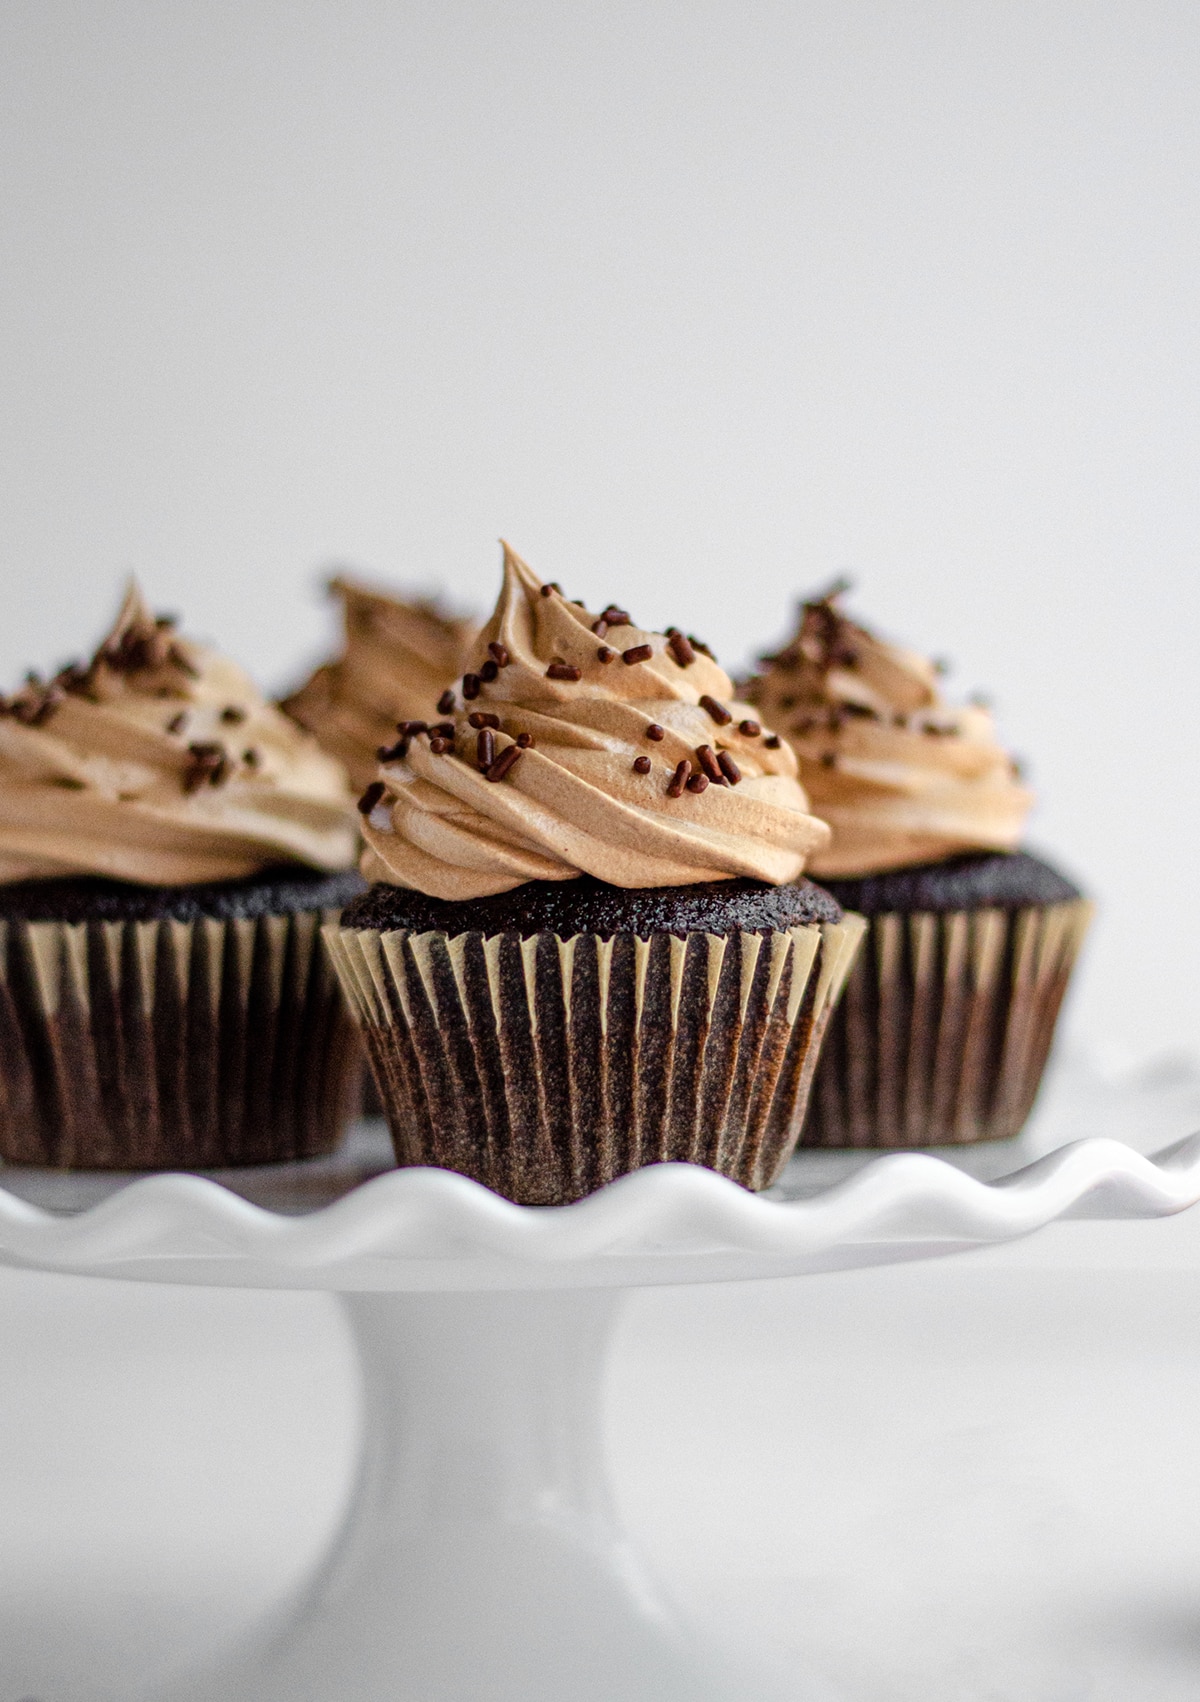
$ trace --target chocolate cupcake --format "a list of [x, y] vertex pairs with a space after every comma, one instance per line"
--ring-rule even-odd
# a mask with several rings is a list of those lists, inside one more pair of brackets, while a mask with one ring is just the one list
[[11, 1164], [80, 1168], [206, 1168], [311, 1156], [333, 1148], [353, 1102], [360, 1070], [352, 1025], [316, 935], [363, 886], [352, 867], [355, 836], [347, 776], [234, 665], [176, 634], [172, 620], [152, 616], [134, 587], [96, 656], [0, 701], [0, 1158]]
[[832, 827], [832, 840], [811, 857], [809, 865], [841, 903], [867, 916], [868, 934], [825, 1043], [800, 1144], [825, 1147], [921, 1147], [1013, 1137], [1032, 1109], [1071, 971], [1090, 918], [1091, 906], [1063, 874], [1018, 846], [1033, 798], [996, 736], [991, 715], [981, 702], [955, 708], [942, 699], [935, 664], [876, 637], [841, 612], [841, 583], [803, 606], [798, 634], [746, 688], [748, 697], [783, 731], [795, 752], [815, 812]]
[[452, 617], [430, 600], [404, 601], [345, 577], [335, 577], [328, 588], [341, 602], [345, 642], [341, 655], [318, 668], [304, 685], [281, 702], [284, 711], [313, 733], [323, 748], [345, 765], [356, 788], [364, 788], [375, 775], [379, 747], [394, 744], [398, 723], [434, 717], [438, 698], [462, 671], [478, 624], [471, 619]]
[[451, 1167], [522, 1203], [555, 1204], [578, 1198], [622, 1173], [665, 1159], [701, 1163], [756, 1189], [774, 1181], [798, 1136], [815, 1057], [863, 926], [800, 875], [829, 831], [809, 813], [792, 752], [760, 727], [704, 646], [680, 632], [647, 633], [615, 606], [595, 615], [537, 578], [506, 546], [501, 599], [477, 643], [476, 661], [446, 697], [443, 722], [398, 740], [363, 797], [364, 875], [375, 884], [326, 935], [360, 1022], [401, 1163]]

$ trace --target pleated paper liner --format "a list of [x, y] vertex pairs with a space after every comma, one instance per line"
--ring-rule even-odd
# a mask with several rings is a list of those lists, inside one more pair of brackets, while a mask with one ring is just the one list
[[1004, 1139], [1017, 1135], [1032, 1110], [1068, 981], [1093, 910], [1087, 900], [1010, 911], [990, 908], [946, 913], [881, 913], [870, 918], [867, 935], [827, 1034], [800, 1142], [801, 1147], [922, 1147]]
[[322, 923], [335, 921], [339, 912], [311, 910], [246, 919], [179, 921], [0, 922], [0, 1155], [7, 1164], [72, 1168], [199, 1169], [300, 1159], [331, 1151], [357, 1101], [362, 1062], [355, 1027], [318, 936]]
[[429, 1164], [458, 1171], [523, 1204], [553, 1204], [579, 1199], [620, 1174], [663, 1159], [700, 1163], [757, 1190], [774, 1181], [796, 1143], [819, 1044], [863, 929], [860, 917], [847, 917], [838, 925], [810, 925], [772, 934], [575, 936], [389, 931], [326, 928], [325, 936], [361, 1026], [401, 1165]]

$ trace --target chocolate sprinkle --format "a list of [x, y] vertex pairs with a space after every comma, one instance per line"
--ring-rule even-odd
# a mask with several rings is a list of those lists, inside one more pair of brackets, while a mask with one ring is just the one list
[[468, 673], [463, 675], [462, 686], [462, 696], [469, 701], [478, 697], [481, 683], [479, 675], [472, 673]]
[[746, 737], [758, 737], [761, 733], [761, 726], [758, 722], [751, 719], [743, 719], [739, 724], [739, 732]]
[[167, 732], [174, 735], [179, 734], [182, 730], [187, 720], [187, 712], [181, 710], [172, 717], [168, 722], [166, 728]]
[[499, 671], [498, 665], [493, 659], [489, 659], [480, 666], [479, 675], [482, 682], [490, 683], [496, 679]]
[[485, 728], [499, 729], [500, 723], [498, 715], [488, 712], [473, 711], [468, 716], [468, 723], [471, 728], [477, 730]]
[[397, 723], [397, 731], [403, 735], [413, 736], [428, 732], [428, 724], [422, 720], [409, 720]]
[[592, 623], [591, 631], [598, 637], [603, 638], [606, 634], [608, 630], [608, 621], [602, 616]]
[[455, 724], [451, 721], [444, 721], [436, 724], [429, 728], [430, 737], [439, 737], [450, 740], [454, 739], [456, 731]]
[[722, 749], [718, 754], [717, 760], [725, 778], [731, 786], [739, 783], [742, 777], [741, 772], [730, 753]]
[[691, 773], [691, 765], [689, 760], [685, 758], [678, 763], [667, 788], [667, 796], [673, 798], [679, 798]]
[[696, 794], [702, 793], [710, 784], [707, 774], [697, 773], [691, 776], [687, 782], [687, 790]]
[[665, 736], [665, 731], [662, 726], [656, 723], [650, 723], [645, 730], [645, 736], [650, 740], [654, 742], [659, 742], [663, 740]]
[[27, 686], [10, 701], [9, 712], [24, 725], [39, 726], [46, 722], [64, 700], [66, 693], [56, 684], [44, 685], [36, 674], [31, 673], [27, 678]]
[[654, 654], [651, 644], [645, 643], [625, 650], [621, 653], [623, 662], [627, 665], [631, 665], [650, 660]]
[[652, 768], [651, 759], [647, 756], [643, 755], [637, 757], [632, 764], [634, 772], [644, 775], [650, 773]]
[[683, 633], [674, 627], [668, 630], [668, 646], [675, 661], [681, 668], [689, 666], [695, 659], [695, 649]]
[[505, 748], [495, 760], [487, 771], [486, 777], [489, 782], [498, 782], [504, 779], [511, 771], [523, 755], [523, 749], [515, 744]]
[[226, 778], [229, 768], [229, 759], [222, 745], [210, 742], [199, 742], [188, 745], [189, 765], [183, 776], [183, 787], [185, 792], [192, 793], [207, 783], [216, 786]]
[[521, 732], [516, 735], [516, 744], [518, 748], [523, 749], [533, 748], [535, 744], [535, 740], [533, 735], [527, 732]]
[[406, 735], [390, 746], [383, 745], [377, 748], [376, 757], [378, 761], [385, 763], [404, 759], [408, 754], [410, 741]]
[[781, 740], [778, 734], [770, 734], [764, 741], [765, 747], [774, 750], [781, 748]]
[[378, 779], [370, 783], [358, 801], [358, 810], [364, 816], [368, 816], [384, 796], [386, 788], [383, 782]]
[[454, 712], [456, 705], [456, 699], [454, 691], [448, 688], [441, 695], [436, 706], [439, 714], [448, 715]]
[[572, 682], [580, 680], [581, 676], [581, 670], [575, 666], [562, 662], [553, 662], [546, 668], [546, 677], [557, 680]]
[[732, 716], [729, 710], [709, 694], [703, 694], [699, 699], [699, 704], [718, 725], [725, 725], [731, 722]]
[[630, 626], [634, 624], [628, 612], [610, 603], [603, 612], [603, 617], [610, 626]]
[[478, 767], [485, 772], [489, 770], [495, 759], [495, 734], [491, 727], [484, 727], [477, 733], [476, 754]]
[[601, 646], [597, 651], [597, 660], [603, 664], [608, 664], [616, 660], [617, 655], [616, 651], [607, 646]]
[[710, 781], [719, 784], [723, 783], [724, 777], [713, 748], [707, 744], [697, 747], [696, 755], [702, 769]]
[[490, 641], [487, 647], [490, 655], [495, 662], [498, 668], [503, 668], [509, 665], [510, 657], [507, 648], [501, 643], [497, 641]]
[[452, 740], [438, 736], [430, 739], [430, 752], [437, 755], [443, 754], [452, 749]]
[[247, 711], [240, 706], [231, 704], [224, 707], [221, 712], [221, 722], [229, 724], [239, 724], [247, 719]]

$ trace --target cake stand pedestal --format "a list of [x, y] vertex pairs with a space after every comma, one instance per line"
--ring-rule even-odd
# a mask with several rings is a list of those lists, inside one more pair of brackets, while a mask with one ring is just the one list
[[365, 1439], [357, 1486], [345, 1524], [320, 1572], [269, 1632], [241, 1654], [234, 1674], [225, 1666], [207, 1683], [171, 1690], [170, 1698], [342, 1699], [369, 1702], [483, 1701], [668, 1702], [735, 1697], [739, 1689], [707, 1674], [619, 1528], [608, 1494], [601, 1429], [603, 1350], [621, 1297], [613, 1291], [564, 1291], [343, 1296], [363, 1370]]
[[0, 1264], [157, 1282], [335, 1291], [358, 1348], [363, 1388], [363, 1444], [355, 1491], [329, 1553], [308, 1582], [261, 1626], [209, 1666], [146, 1694], [156, 1702], [785, 1702], [805, 1702], [802, 1674], [781, 1690], [767, 1676], [731, 1667], [676, 1615], [619, 1526], [606, 1484], [601, 1401], [605, 1347], [623, 1290], [649, 1284], [721, 1281], [801, 1274], [950, 1253], [1027, 1234], [1061, 1216], [1163, 1216], [1200, 1200], [1200, 1136], [1148, 1161], [1117, 1141], [1081, 1141], [989, 1186], [936, 1158], [909, 1153], [876, 1159], [848, 1180], [806, 1199], [802, 1164], [772, 1197], [754, 1197], [708, 1171], [668, 1164], [637, 1173], [572, 1207], [536, 1210], [511, 1205], [466, 1179], [435, 1170], [394, 1171], [362, 1182], [354, 1164], [237, 1178], [242, 1194], [200, 1176], [162, 1176], [132, 1182], [4, 1176], [0, 1199]]

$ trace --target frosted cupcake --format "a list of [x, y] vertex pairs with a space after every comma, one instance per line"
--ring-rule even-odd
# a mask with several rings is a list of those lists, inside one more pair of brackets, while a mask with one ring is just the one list
[[669, 1158], [704, 1164], [757, 1189], [773, 1181], [795, 1145], [820, 1040], [862, 928], [801, 873], [830, 833], [809, 811], [791, 750], [764, 732], [707, 650], [680, 632], [648, 633], [615, 606], [594, 614], [541, 580], [506, 547], [501, 597], [439, 724], [396, 743], [361, 800], [369, 892], [326, 934], [361, 1024], [400, 1162], [454, 1168], [523, 1203], [575, 1200], [623, 1172]]
[[359, 1068], [353, 1030], [316, 934], [362, 886], [352, 867], [356, 838], [348, 778], [308, 735], [270, 704], [237, 666], [175, 633], [173, 620], [153, 617], [134, 587], [96, 656], [0, 701], [0, 1156], [10, 1164], [100, 1168], [200, 1168], [310, 1156], [333, 1147], [352, 1103]]
[[346, 577], [332, 579], [329, 590], [341, 601], [345, 639], [341, 656], [320, 666], [305, 684], [281, 703], [283, 710], [315, 735], [322, 747], [347, 767], [356, 788], [366, 787], [375, 774], [379, 749], [395, 743], [399, 723], [426, 721], [435, 716], [438, 699], [462, 671], [478, 623], [450, 616], [431, 601], [402, 601]]
[[952, 707], [942, 698], [933, 662], [878, 638], [842, 613], [840, 585], [803, 606], [797, 635], [747, 687], [747, 695], [781, 731], [797, 755], [813, 809], [832, 829], [831, 841], [813, 854], [809, 866], [844, 905], [868, 917], [869, 933], [826, 1042], [801, 1143], [816, 1146], [923, 1146], [1012, 1137], [1021, 1129], [1034, 1103], [1063, 997], [1092, 909], [1073, 884], [1043, 860], [1018, 849], [1033, 797], [996, 735], [990, 712], [980, 703]]

